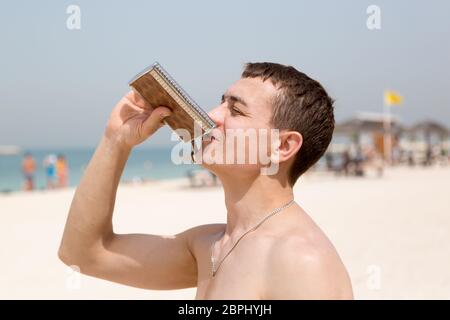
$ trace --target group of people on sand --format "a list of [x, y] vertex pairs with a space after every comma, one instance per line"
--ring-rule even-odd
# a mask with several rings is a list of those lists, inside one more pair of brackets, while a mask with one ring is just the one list
[[[53, 154], [48, 154], [44, 159], [42, 164], [45, 171], [46, 179], [46, 188], [51, 189], [62, 188], [67, 187], [68, 183], [68, 176], [69, 170], [67, 161], [64, 155], [62, 154], [57, 155]], [[24, 154], [22, 162], [22, 172], [24, 176], [24, 184], [23, 189], [28, 191], [36, 189], [35, 180], [35, 175], [37, 167], [35, 159], [31, 153], [28, 152]]]
[[[337, 175], [354, 176], [365, 176], [368, 168], [372, 168], [378, 177], [382, 177], [384, 170], [384, 161], [382, 155], [373, 148], [366, 148], [358, 147], [352, 151], [350, 148], [346, 149], [340, 154], [337, 155], [330, 153], [325, 154], [326, 167], [328, 171], [334, 171]], [[336, 155], [338, 159], [334, 159]], [[336, 164], [335, 160], [339, 160]]]

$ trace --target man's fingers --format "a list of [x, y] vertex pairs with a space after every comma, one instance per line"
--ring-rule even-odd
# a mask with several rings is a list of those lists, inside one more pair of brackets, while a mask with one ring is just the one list
[[165, 118], [171, 115], [171, 113], [172, 113], [170, 109], [166, 107], [158, 107], [152, 111], [150, 115], [145, 121], [143, 124], [143, 133], [146, 137], [152, 134], [158, 129], [162, 126], [163, 120]]
[[133, 90], [131, 90], [131, 91], [127, 93], [126, 98], [132, 103], [138, 107], [147, 110], [153, 110], [153, 108], [137, 91]]

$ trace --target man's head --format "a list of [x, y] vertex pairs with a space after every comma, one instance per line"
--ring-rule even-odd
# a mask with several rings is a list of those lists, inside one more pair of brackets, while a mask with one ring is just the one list
[[[209, 113], [216, 123], [219, 131], [227, 138], [226, 132], [230, 129], [279, 129], [279, 143], [276, 149], [280, 165], [284, 167], [290, 185], [294, 185], [298, 178], [324, 154], [331, 140], [334, 128], [333, 101], [328, 95], [320, 83], [291, 67], [273, 63], [247, 63], [240, 79], [231, 86], [223, 96], [221, 104]], [[238, 166], [239, 173], [254, 172], [258, 166]], [[216, 167], [210, 166], [211, 171], [220, 171]], [[248, 154], [248, 145], [245, 150]]]

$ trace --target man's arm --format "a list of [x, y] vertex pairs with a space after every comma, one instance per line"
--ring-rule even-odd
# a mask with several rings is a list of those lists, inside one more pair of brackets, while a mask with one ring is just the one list
[[132, 91], [120, 101], [112, 113], [103, 137], [86, 169], [74, 196], [58, 254], [61, 260], [68, 265], [77, 265], [82, 273], [116, 282], [141, 288], [158, 289], [172, 289], [196, 286], [197, 276], [196, 261], [189, 248], [190, 241], [199, 228], [168, 237], [153, 235], [134, 234], [120, 235], [113, 232], [112, 219], [117, 188], [123, 170], [133, 146], [145, 140], [159, 128], [164, 114], [171, 114], [169, 109], [161, 107], [154, 110]]

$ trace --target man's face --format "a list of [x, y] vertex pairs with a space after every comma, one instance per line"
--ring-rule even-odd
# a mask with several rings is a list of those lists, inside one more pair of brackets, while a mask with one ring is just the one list
[[[261, 78], [242, 78], [235, 83], [223, 94], [221, 104], [209, 112], [209, 116], [213, 119], [217, 126], [212, 132], [212, 139], [207, 139], [202, 141], [203, 155], [202, 165], [214, 172], [220, 171], [220, 168], [235, 169], [255, 170], [261, 168], [260, 157], [260, 151], [267, 157], [270, 153], [270, 131], [272, 127], [270, 123], [273, 111], [272, 102], [278, 91], [270, 81], [263, 82]], [[219, 155], [223, 162], [218, 164], [218, 162], [211, 164], [205, 163], [208, 155], [219, 159]], [[245, 154], [244, 163], [238, 161], [238, 156]], [[252, 162], [252, 156], [257, 156], [258, 161]]]

